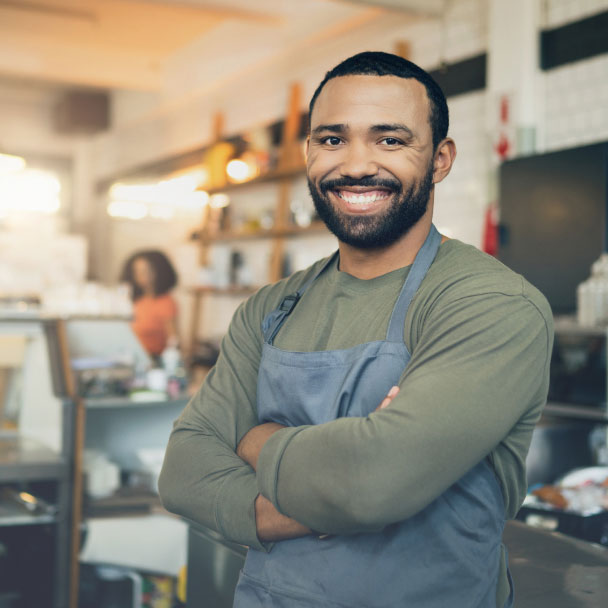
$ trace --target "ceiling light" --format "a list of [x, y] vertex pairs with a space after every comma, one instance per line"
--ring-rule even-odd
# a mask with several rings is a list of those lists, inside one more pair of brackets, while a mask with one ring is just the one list
[[234, 159], [229, 161], [226, 167], [226, 172], [229, 178], [234, 181], [239, 182], [245, 181], [251, 177], [252, 177], [252, 171], [249, 165], [245, 161], [238, 159]]

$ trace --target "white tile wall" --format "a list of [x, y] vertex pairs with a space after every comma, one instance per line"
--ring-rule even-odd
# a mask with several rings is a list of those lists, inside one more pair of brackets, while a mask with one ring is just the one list
[[481, 242], [484, 211], [488, 203], [489, 189], [487, 184], [490, 165], [489, 142], [485, 129], [485, 92], [475, 92], [448, 99], [450, 114], [450, 135], [455, 141], [457, 149], [457, 157], [451, 172], [444, 181], [436, 186], [435, 203], [435, 222], [439, 229], [450, 236], [479, 247]]
[[554, 150], [608, 139], [608, 54], [573, 63], [543, 73], [545, 95], [544, 104], [545, 126], [545, 146], [547, 150]]
[[608, 0], [544, 0], [545, 17], [544, 22], [545, 27], [553, 28], [587, 17], [600, 12], [608, 10]]

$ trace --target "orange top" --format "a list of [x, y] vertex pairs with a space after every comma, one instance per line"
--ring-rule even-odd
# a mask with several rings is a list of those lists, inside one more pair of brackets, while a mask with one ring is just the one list
[[148, 296], [143, 296], [134, 301], [134, 320], [132, 324], [132, 328], [145, 349], [152, 355], [158, 355], [165, 349], [168, 338], [168, 328], [170, 321], [175, 319], [177, 315], [177, 305], [173, 297], [167, 293], [156, 297]]

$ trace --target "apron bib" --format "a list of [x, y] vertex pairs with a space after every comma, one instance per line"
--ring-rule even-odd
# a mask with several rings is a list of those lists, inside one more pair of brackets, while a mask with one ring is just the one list
[[[339, 608], [443, 608], [447, 606], [469, 608], [495, 608], [504, 518], [504, 501], [492, 468], [485, 459], [422, 511], [407, 520], [390, 525], [380, 532], [332, 537], [321, 539], [312, 536], [277, 542], [269, 553], [250, 549], [235, 592], [234, 608], [318, 608], [323, 606]], [[273, 339], [307, 289], [332, 262], [333, 256], [316, 275], [266, 317], [263, 323], [264, 342], [258, 377], [257, 403], [259, 423], [274, 421], [288, 426], [315, 425], [346, 416], [365, 417], [375, 410], [393, 385], [397, 384], [411, 358], [403, 339], [405, 320], [410, 303], [436, 255], [442, 238], [432, 225], [429, 235], [416, 257], [394, 307], [385, 339], [366, 343], [348, 349], [310, 352], [284, 351], [273, 346]], [[512, 595], [504, 607], [512, 605]]]

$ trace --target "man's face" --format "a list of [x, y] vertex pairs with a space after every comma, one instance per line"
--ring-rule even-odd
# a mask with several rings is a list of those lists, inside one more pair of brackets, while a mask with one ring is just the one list
[[307, 154], [307, 169], [309, 188], [317, 211], [330, 230], [344, 243], [363, 249], [386, 247], [407, 233], [425, 214], [433, 186], [433, 150], [429, 103], [424, 86], [416, 80], [389, 76], [356, 75], [334, 78], [325, 85], [317, 100], [311, 116], [311, 132]]

